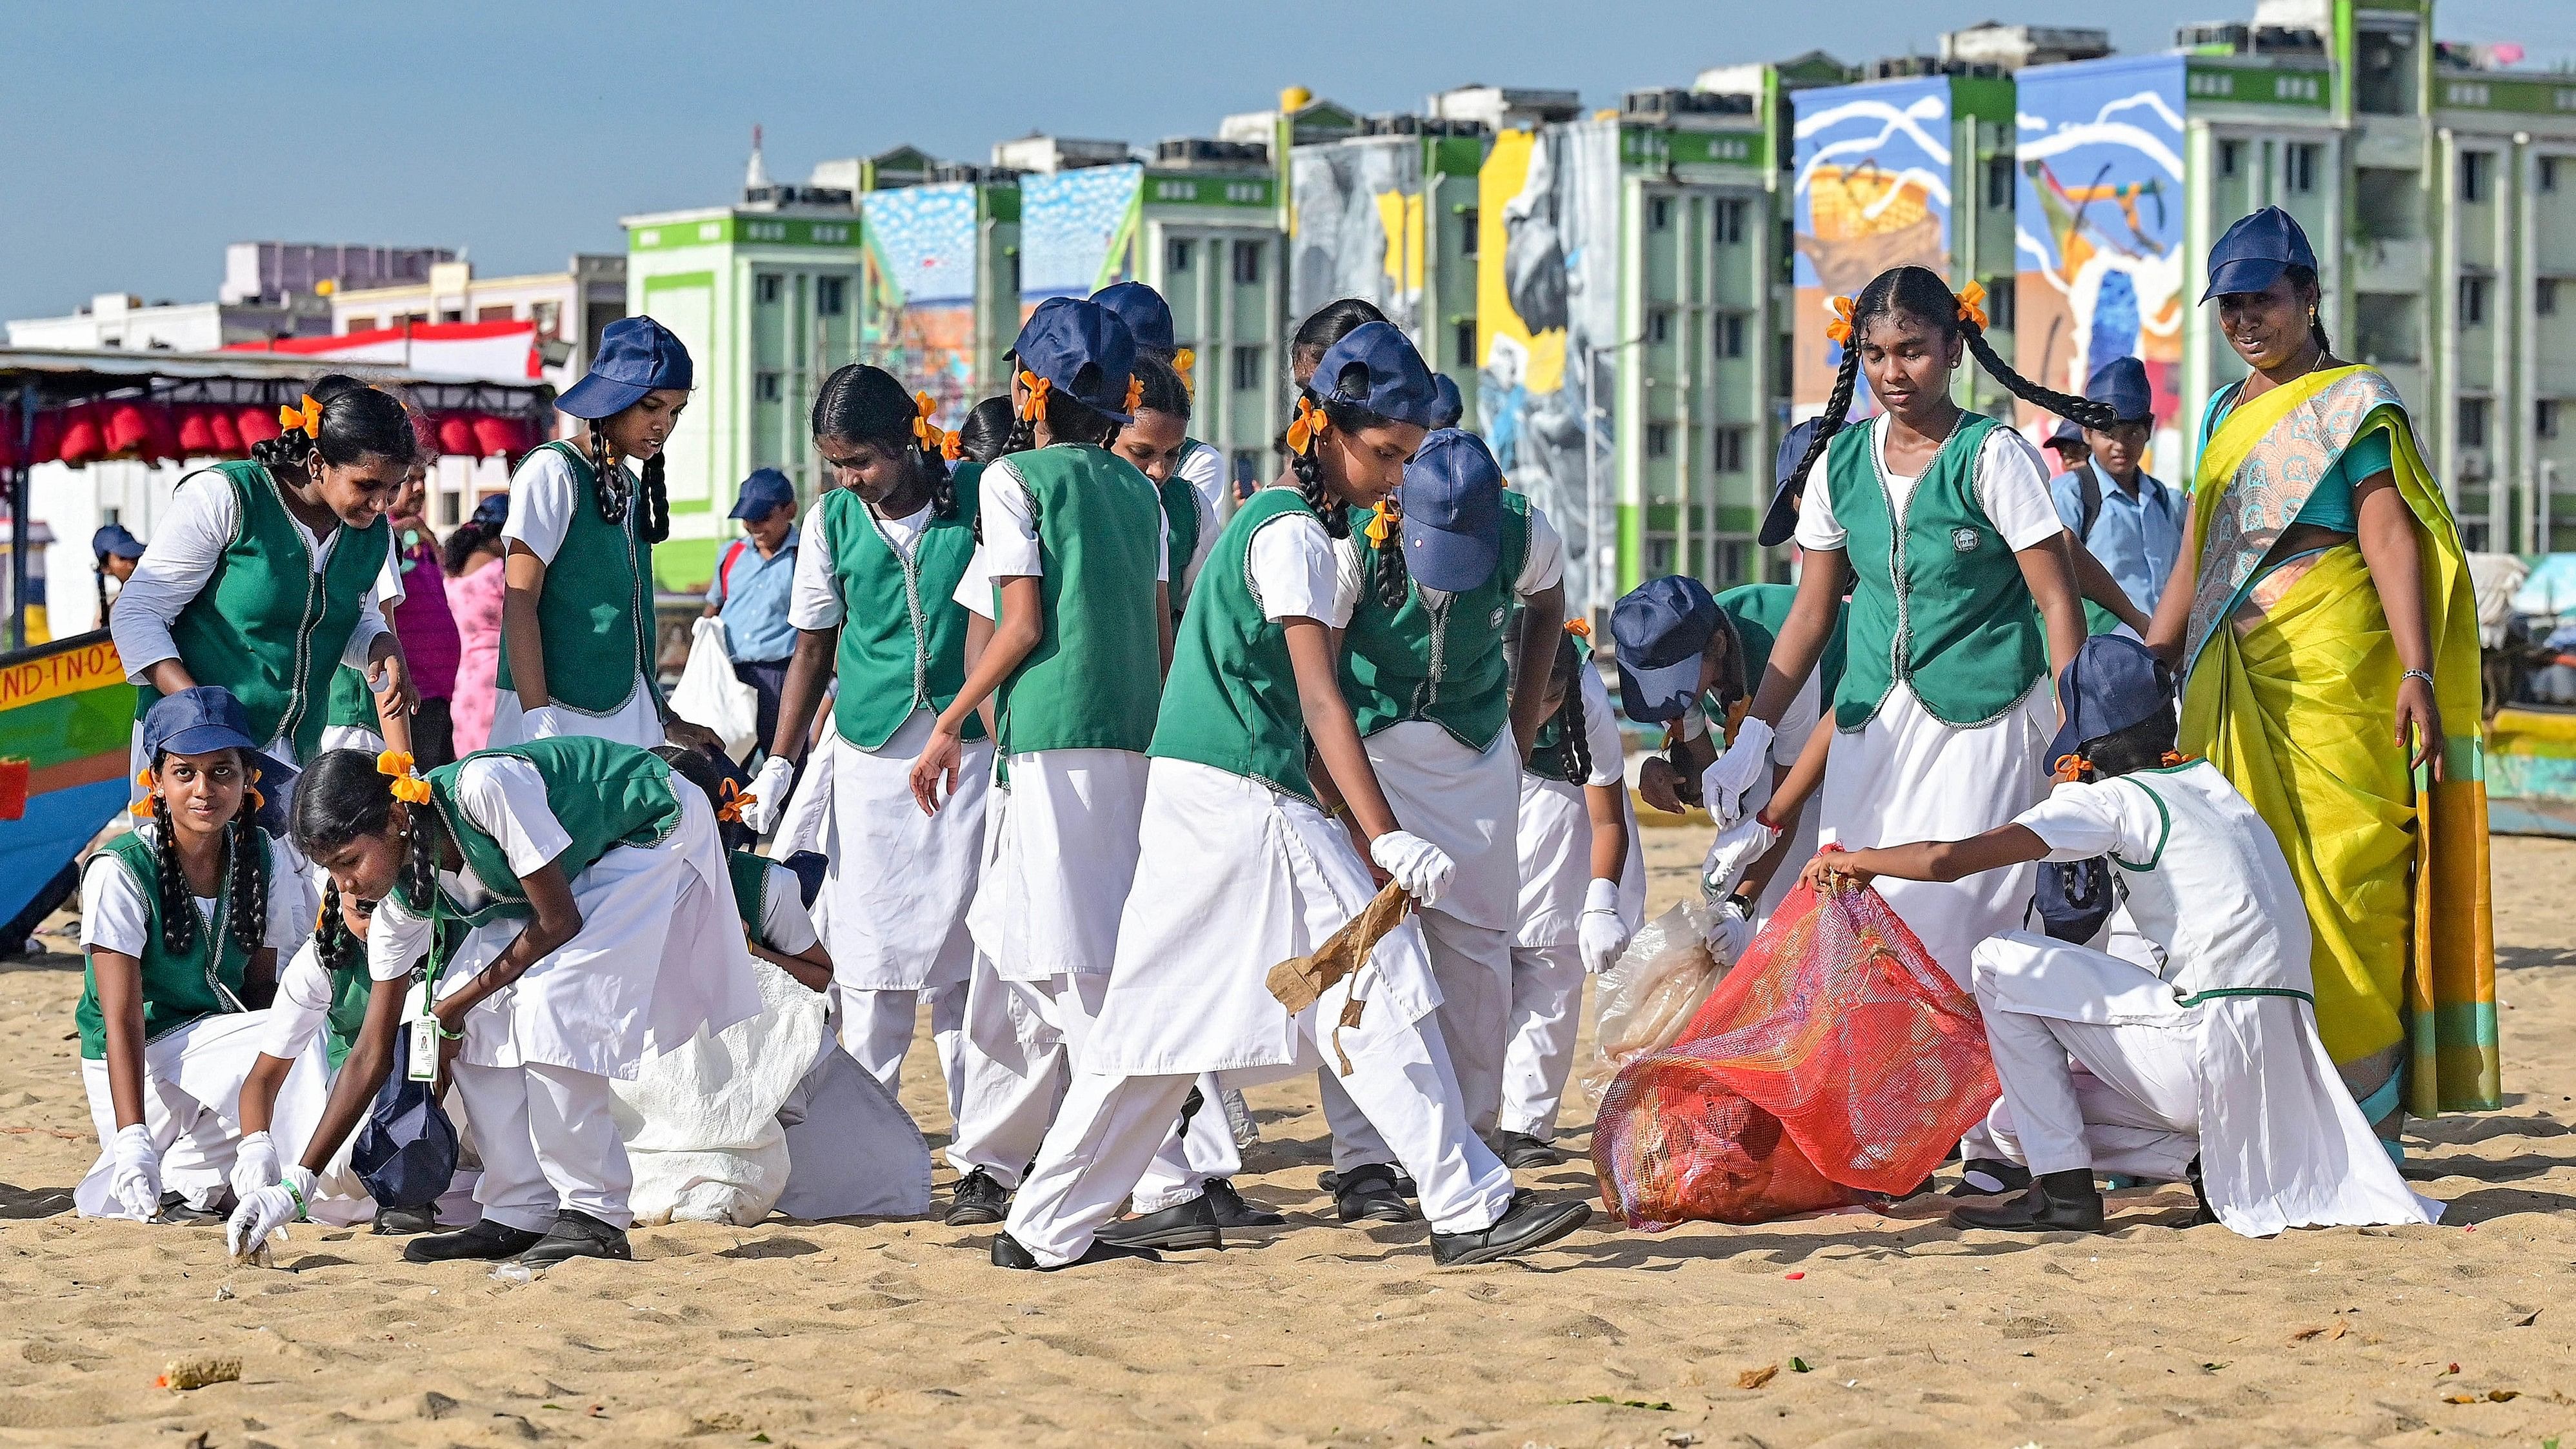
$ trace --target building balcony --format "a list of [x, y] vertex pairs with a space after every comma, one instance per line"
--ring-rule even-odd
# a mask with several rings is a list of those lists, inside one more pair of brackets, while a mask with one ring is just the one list
[[2357, 292], [2421, 295], [2430, 287], [2433, 275], [2433, 245], [2428, 238], [2392, 238], [2388, 239], [2356, 239], [2347, 246], [2348, 273], [2353, 287]]

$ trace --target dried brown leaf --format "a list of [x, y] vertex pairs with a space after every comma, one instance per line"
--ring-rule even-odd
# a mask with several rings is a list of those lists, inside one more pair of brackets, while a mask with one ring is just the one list
[[1740, 1373], [1737, 1379], [1737, 1388], [1745, 1390], [1755, 1390], [1763, 1387], [1773, 1380], [1779, 1372], [1779, 1367], [1776, 1363], [1756, 1369], [1746, 1370]]

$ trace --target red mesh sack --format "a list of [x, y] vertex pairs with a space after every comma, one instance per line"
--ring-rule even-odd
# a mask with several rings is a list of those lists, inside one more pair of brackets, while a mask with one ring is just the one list
[[1788, 899], [1672, 1046], [1621, 1069], [1602, 1102], [1592, 1144], [1604, 1203], [1634, 1228], [1656, 1229], [1691, 1220], [1749, 1223], [1858, 1201], [1866, 1193], [1901, 1194], [1919, 1185], [1999, 1096], [1977, 1009], [1875, 890], [1857, 887], [1820, 895], [1802, 884]]

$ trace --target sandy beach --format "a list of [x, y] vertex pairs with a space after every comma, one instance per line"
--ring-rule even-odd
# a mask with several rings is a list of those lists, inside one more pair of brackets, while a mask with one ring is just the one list
[[[1253, 1093], [1264, 1136], [1240, 1185], [1290, 1215], [1292, 1225], [1214, 1252], [1047, 1276], [990, 1269], [987, 1230], [879, 1222], [639, 1229], [633, 1265], [577, 1262], [528, 1284], [497, 1283], [481, 1265], [405, 1265], [396, 1240], [299, 1225], [271, 1270], [229, 1267], [219, 1229], [79, 1222], [68, 1193], [94, 1156], [71, 1021], [81, 970], [70, 954], [0, 966], [0, 1358], [0, 1443], [184, 1446], [603, 1444], [1973, 1445], [2542, 1444], [2576, 1433], [2576, 1145], [2576, 844], [2498, 839], [2495, 890], [2507, 1107], [2423, 1126], [2406, 1169], [2418, 1190], [2450, 1204], [2442, 1227], [2304, 1232], [2260, 1242], [2197, 1226], [2182, 1187], [2114, 1194], [2111, 1234], [2031, 1240], [1948, 1229], [1933, 1202], [1754, 1228], [1692, 1226], [1652, 1236], [1593, 1227], [1522, 1264], [1435, 1271], [1420, 1227], [1342, 1228], [1316, 1183], [1328, 1150], [1311, 1080]], [[1651, 831], [1657, 908], [1687, 888], [1698, 836]], [[152, 1387], [171, 1359], [237, 1355], [243, 1379], [181, 1394]], [[924, 1037], [907, 1076], [907, 1101], [939, 1146], [948, 1126]], [[1546, 1194], [1594, 1199], [1588, 1159], [1523, 1180]]]

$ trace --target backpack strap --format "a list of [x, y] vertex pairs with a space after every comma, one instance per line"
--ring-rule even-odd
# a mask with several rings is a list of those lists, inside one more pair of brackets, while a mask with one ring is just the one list
[[729, 545], [720, 562], [719, 568], [718, 589], [725, 602], [730, 601], [730, 570], [748, 545], [748, 540], [736, 539]]
[[2103, 497], [2099, 476], [2093, 464], [2088, 460], [2079, 471], [2080, 506], [2078, 540], [2089, 544], [2089, 535], [2098, 520], [2103, 504]]

